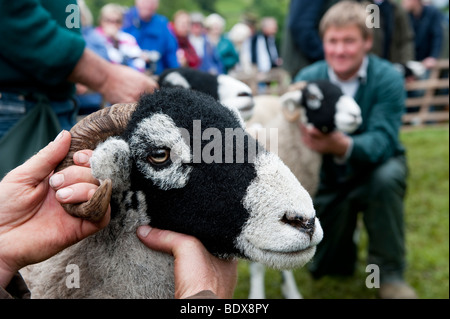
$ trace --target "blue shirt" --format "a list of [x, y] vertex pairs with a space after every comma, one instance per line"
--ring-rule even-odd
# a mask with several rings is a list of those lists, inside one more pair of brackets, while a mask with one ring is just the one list
[[179, 67], [179, 65], [176, 54], [178, 47], [177, 40], [168, 27], [168, 18], [158, 14], [153, 15], [149, 22], [141, 20], [135, 7], [133, 7], [124, 16], [123, 30], [135, 37], [141, 49], [147, 51], [156, 51], [160, 53], [160, 58], [157, 63], [156, 66], [155, 74], [159, 74], [166, 69]]

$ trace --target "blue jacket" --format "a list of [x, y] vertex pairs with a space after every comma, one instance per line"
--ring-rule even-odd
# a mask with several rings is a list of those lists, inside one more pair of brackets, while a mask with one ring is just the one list
[[412, 27], [415, 33], [415, 58], [417, 61], [421, 61], [428, 57], [439, 58], [441, 51], [443, 40], [442, 14], [437, 8], [430, 6], [424, 6], [421, 16], [417, 19], [411, 14], [409, 14]]
[[224, 67], [221, 60], [218, 49], [212, 45], [212, 43], [204, 36], [205, 40], [204, 45], [204, 54], [202, 58], [202, 62], [199, 68], [199, 70], [212, 74], [216, 75], [224, 73]]
[[178, 47], [177, 40], [168, 27], [168, 19], [162, 15], [156, 14], [147, 22], [140, 19], [136, 8], [132, 7], [124, 16], [123, 30], [133, 35], [136, 39], [141, 49], [149, 51], [158, 51], [161, 55], [156, 67], [155, 74], [160, 74], [164, 69], [180, 67], [179, 65], [176, 54]]

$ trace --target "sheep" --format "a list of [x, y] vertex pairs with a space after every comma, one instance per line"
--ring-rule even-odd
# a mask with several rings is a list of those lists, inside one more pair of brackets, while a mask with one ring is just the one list
[[240, 113], [244, 121], [248, 120], [252, 117], [254, 105], [252, 91], [250, 87], [244, 83], [228, 75], [215, 75], [202, 71], [190, 68], [174, 68], [165, 70], [160, 76], [158, 80], [160, 87], [180, 87], [194, 90], [209, 94], [226, 106], [236, 108]]
[[[274, 96], [263, 96], [255, 97], [254, 115], [247, 123], [247, 131], [257, 139], [264, 138], [262, 142], [270, 151], [276, 151], [282, 161], [286, 164], [312, 197], [315, 195], [319, 182], [319, 173], [322, 161], [321, 155], [310, 149], [303, 144], [299, 124], [313, 125], [325, 134], [337, 129], [345, 133], [353, 133], [362, 124], [361, 110], [352, 97], [344, 96], [339, 87], [326, 80], [317, 81], [305, 82], [295, 84], [291, 92], [285, 93], [281, 98]], [[250, 264], [251, 284], [249, 299], [261, 299], [265, 297], [264, 288], [264, 266], [259, 264]], [[283, 278], [282, 291], [284, 296], [289, 299], [303, 298], [297, 288], [292, 271], [286, 270], [281, 273]], [[276, 128], [278, 132], [278, 145], [272, 146], [265, 131], [268, 128]], [[262, 136], [261, 131], [265, 132]]]
[[[286, 269], [303, 266], [313, 257], [317, 245], [323, 237], [323, 232], [314, 210], [311, 197], [290, 171], [275, 154], [268, 152], [243, 130], [239, 113], [234, 109], [223, 106], [212, 97], [202, 93], [178, 88], [166, 88], [149, 95], [144, 95], [137, 104], [118, 104], [92, 114], [81, 121], [71, 130], [72, 142], [69, 154], [57, 170], [70, 166], [75, 151], [88, 148], [95, 150], [90, 161], [93, 175], [102, 182], [91, 200], [80, 205], [64, 205], [66, 211], [75, 216], [95, 220], [111, 205], [111, 221], [106, 228], [39, 264], [33, 265], [21, 271], [30, 289], [33, 298], [174, 298], [173, 259], [170, 255], [148, 249], [136, 236], [136, 228], [142, 224], [196, 236], [210, 253], [220, 258], [242, 258], [258, 262], [277, 269]], [[66, 284], [68, 266], [77, 268], [81, 279], [79, 289]]]

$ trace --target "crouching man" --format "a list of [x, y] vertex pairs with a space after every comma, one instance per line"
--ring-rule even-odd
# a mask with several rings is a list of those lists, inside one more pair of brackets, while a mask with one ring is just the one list
[[408, 171], [404, 148], [399, 141], [399, 132], [402, 116], [405, 106], [405, 95], [403, 77], [394, 69], [390, 63], [369, 53], [373, 43], [372, 30], [366, 26], [367, 11], [360, 3], [349, 1], [342, 1], [330, 8], [321, 20], [320, 28], [325, 54], [325, 61], [321, 61], [301, 70], [294, 81], [305, 81], [321, 79], [328, 79], [340, 86], [344, 93], [353, 97], [362, 109], [363, 123], [355, 133], [349, 136], [339, 132], [333, 132], [326, 135], [313, 128], [302, 127], [305, 144], [324, 155], [320, 186], [314, 202], [325, 235], [310, 266], [310, 270], [315, 278], [327, 275], [349, 275], [353, 274], [357, 257], [357, 249], [354, 238], [358, 212], [363, 212], [363, 219], [369, 236], [368, 255], [368, 263], [378, 265], [380, 272], [379, 298], [417, 298], [414, 290], [404, 282], [405, 260], [404, 215], [404, 201]]

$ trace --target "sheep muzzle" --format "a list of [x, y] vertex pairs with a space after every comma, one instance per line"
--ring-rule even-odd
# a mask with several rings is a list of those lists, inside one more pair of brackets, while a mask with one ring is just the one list
[[309, 235], [311, 239], [315, 229], [315, 222], [316, 218], [315, 217], [308, 219], [298, 215], [294, 215], [286, 213], [282, 218], [281, 221], [295, 228], [305, 232]]

